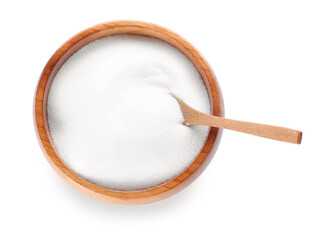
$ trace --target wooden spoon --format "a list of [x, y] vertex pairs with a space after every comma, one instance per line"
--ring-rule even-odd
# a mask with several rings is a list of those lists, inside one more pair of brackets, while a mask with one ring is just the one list
[[285, 142], [300, 144], [302, 137], [302, 132], [284, 127], [274, 126], [263, 124], [241, 121], [218, 117], [203, 113], [196, 110], [192, 108], [186, 104], [176, 96], [172, 95], [179, 103], [185, 120], [184, 125], [188, 126], [193, 125], [202, 125], [214, 127], [228, 129], [241, 132], [258, 136]]

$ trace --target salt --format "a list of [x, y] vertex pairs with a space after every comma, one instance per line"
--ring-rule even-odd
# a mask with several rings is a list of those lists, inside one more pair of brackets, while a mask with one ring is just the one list
[[208, 136], [209, 128], [202, 126], [195, 126], [187, 127], [183, 125], [183, 117], [178, 103], [169, 93], [173, 93], [191, 106], [203, 112], [210, 113], [210, 105], [207, 91], [200, 75], [188, 58], [177, 49], [162, 41], [151, 38], [129, 35], [118, 35], [97, 40], [85, 46], [68, 59], [58, 72], [54, 79], [49, 92], [47, 107], [47, 114], [50, 131], [55, 147], [66, 164], [77, 174], [91, 182], [111, 189], [132, 191], [153, 187], [161, 184], [177, 176], [189, 166], [201, 150]]

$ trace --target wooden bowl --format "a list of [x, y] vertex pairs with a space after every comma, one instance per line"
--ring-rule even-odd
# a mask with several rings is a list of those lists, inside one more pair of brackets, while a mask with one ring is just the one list
[[135, 21], [116, 21], [99, 24], [89, 28], [79, 33], [70, 39], [55, 52], [46, 65], [42, 73], [35, 93], [34, 110], [34, 121], [36, 133], [41, 147], [48, 161], [58, 174], [67, 182], [75, 188], [84, 193], [94, 198], [105, 201], [122, 204], [140, 204], [154, 202], [168, 197], [178, 192], [183, 189], [195, 180], [203, 171], [212, 159], [220, 141], [222, 130], [215, 128], [211, 128], [208, 138], [201, 152], [187, 169], [175, 178], [159, 186], [137, 191], [116, 191], [99, 186], [88, 181], [79, 176], [68, 167], [60, 156], [53, 143], [48, 125], [47, 116], [47, 99], [50, 86], [57, 72], [67, 59], [78, 50], [87, 44], [98, 39], [108, 36], [120, 34], [134, 34], [152, 37], [162, 40], [177, 48], [187, 56], [193, 63], [199, 72], [206, 86], [211, 102], [212, 114], [216, 116], [224, 116], [224, 109], [222, 95], [216, 78], [209, 65], [196, 49], [188, 42], [178, 35], [167, 29], [153, 24]]

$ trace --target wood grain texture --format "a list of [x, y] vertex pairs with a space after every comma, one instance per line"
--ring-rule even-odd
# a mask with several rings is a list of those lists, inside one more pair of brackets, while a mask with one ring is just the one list
[[184, 124], [188, 126], [191, 125], [202, 125], [214, 127], [227, 129], [241, 132], [275, 140], [287, 142], [292, 143], [300, 144], [302, 139], [302, 132], [300, 131], [283, 127], [267, 125], [265, 124], [255, 123], [230, 119], [214, 116], [200, 112], [196, 110], [189, 106], [177, 97], [173, 95], [179, 103], [185, 120]]
[[211, 128], [208, 138], [201, 152], [187, 169], [175, 178], [161, 185], [148, 189], [137, 191], [116, 191], [99, 186], [88, 181], [79, 176], [66, 165], [55, 148], [50, 133], [47, 118], [47, 99], [50, 86], [57, 72], [67, 59], [78, 50], [87, 44], [100, 38], [120, 34], [136, 34], [156, 38], [164, 41], [174, 46], [184, 53], [193, 63], [199, 72], [207, 88], [210, 99], [212, 110], [212, 114], [216, 116], [224, 116], [224, 109], [222, 95], [216, 78], [209, 65], [196, 49], [188, 42], [178, 35], [167, 29], [154, 24], [135, 21], [116, 21], [99, 24], [89, 28], [79, 33], [70, 39], [57, 50], [52, 56], [46, 65], [42, 73], [35, 92], [34, 111], [34, 121], [36, 133], [41, 147], [47, 159], [56, 172], [67, 182], [75, 188], [84, 193], [97, 199], [114, 203], [123, 204], [142, 204], [157, 201], [168, 197], [176, 193], [186, 187], [198, 177], [210, 162], [219, 144], [222, 132], [222, 130], [217, 128]]

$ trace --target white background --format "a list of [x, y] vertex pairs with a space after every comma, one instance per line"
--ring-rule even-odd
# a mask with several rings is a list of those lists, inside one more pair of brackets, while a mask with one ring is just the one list
[[[65, 1], [0, 1], [0, 100], [1, 118], [0, 123], [1, 195], [0, 202], [0, 239], [253, 239], [321, 239], [321, 155], [320, 151], [321, 119], [320, 111], [321, 53], [321, 1], [153, 1]], [[89, 198], [70, 187], [54, 172], [45, 159], [38, 145], [33, 128], [32, 109], [34, 90], [43, 67], [49, 58], [62, 43], [83, 29], [98, 23], [118, 19], [129, 19], [153, 22], [166, 27], [182, 35], [200, 50], [212, 66], [221, 85], [225, 102], [226, 117], [278, 125], [303, 130], [303, 145], [289, 144], [255, 137], [235, 132], [225, 131], [218, 151], [208, 168], [193, 184], [182, 192], [166, 200], [153, 204], [137, 206], [127, 206], [113, 205]]]

